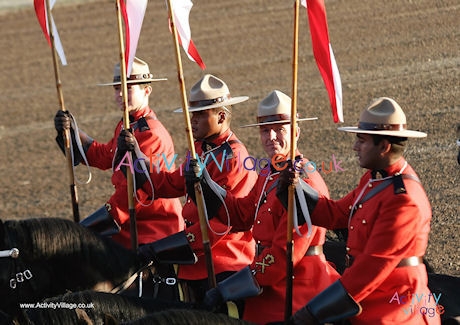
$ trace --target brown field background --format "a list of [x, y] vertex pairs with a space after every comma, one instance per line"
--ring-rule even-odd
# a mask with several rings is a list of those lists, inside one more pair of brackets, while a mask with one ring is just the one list
[[[411, 141], [406, 156], [420, 176], [432, 204], [433, 212], [432, 228], [427, 257], [437, 272], [460, 276], [460, 255], [459, 194], [460, 168], [457, 164], [456, 127], [460, 122], [459, 78], [460, 56], [460, 3], [455, 0], [370, 1], [348, 0], [326, 0], [330, 38], [342, 78], [345, 124], [333, 124], [327, 94], [313, 57], [306, 13], [301, 9], [300, 22], [298, 79], [298, 109], [301, 116], [318, 116], [317, 122], [303, 122], [299, 149], [319, 166], [323, 161], [327, 169], [333, 155], [346, 171], [323, 174], [333, 198], [339, 198], [355, 187], [362, 173], [352, 150], [353, 136], [336, 130], [340, 125], [355, 125], [362, 109], [375, 97], [388, 96], [397, 100], [406, 112], [409, 128], [426, 132], [429, 138]], [[53, 116], [59, 108], [51, 52], [41, 31], [31, 4], [10, 8], [11, 0], [0, 4], [0, 104], [0, 216], [3, 220], [36, 217], [55, 217], [72, 218], [68, 177], [64, 158], [54, 141]], [[190, 88], [204, 73], [212, 73], [226, 81], [233, 96], [248, 95], [250, 100], [234, 107], [233, 129], [255, 157], [264, 157], [255, 128], [241, 129], [237, 126], [254, 122], [257, 103], [275, 88], [291, 95], [292, 81], [292, 51], [293, 1], [267, 0], [195, 1], [191, 15], [192, 37], [207, 67], [204, 72], [181, 51], [186, 89]], [[58, 0], [53, 14], [68, 60], [68, 66], [59, 66], [65, 105], [76, 117], [80, 127], [99, 141], [108, 141], [121, 114], [115, 106], [111, 87], [100, 87], [95, 85], [111, 81], [113, 65], [119, 60], [115, 0], [63, 1]], [[173, 137], [177, 154], [183, 158], [187, 146], [182, 115], [171, 112], [181, 104], [172, 37], [168, 29], [165, 1], [149, 1], [137, 52], [138, 56], [148, 61], [155, 76], [168, 78], [168, 82], [156, 83], [150, 103]], [[93, 180], [87, 185], [78, 185], [80, 215], [84, 217], [101, 206], [111, 194], [110, 172], [92, 169]], [[78, 178], [83, 181], [87, 177], [85, 168], [79, 167], [76, 172]]]

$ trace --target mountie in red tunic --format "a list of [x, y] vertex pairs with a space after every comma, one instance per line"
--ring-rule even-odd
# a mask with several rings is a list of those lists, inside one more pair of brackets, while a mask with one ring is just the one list
[[[352, 324], [440, 324], [440, 317], [436, 305], [436, 293], [431, 293], [427, 284], [427, 272], [424, 264], [419, 261], [426, 251], [430, 229], [431, 209], [427, 196], [414, 171], [403, 158], [383, 171], [383, 178], [373, 179], [370, 171], [364, 174], [357, 188], [340, 200], [334, 201], [324, 198], [320, 198], [311, 217], [314, 224], [332, 229], [348, 228], [347, 250], [353, 264], [345, 270], [340, 281], [349, 294], [362, 306], [362, 313], [351, 319]], [[363, 200], [372, 190], [387, 180], [390, 184], [366, 200]]]
[[[211, 142], [205, 144], [201, 141], [195, 141], [196, 154], [202, 158], [202, 164], [206, 163], [206, 169], [213, 181], [237, 197], [242, 197], [248, 194], [253, 188], [257, 175], [255, 171], [248, 170], [243, 167], [240, 157], [247, 157], [248, 153], [244, 145], [237, 138], [230, 129]], [[252, 262], [254, 255], [254, 242], [250, 231], [236, 232], [228, 228], [227, 222], [222, 222], [217, 218], [212, 218], [209, 222], [208, 233], [210, 242], [215, 273], [218, 274], [227, 271], [238, 271]], [[182, 210], [182, 215], [186, 223], [186, 233], [190, 244], [198, 258], [197, 263], [192, 265], [180, 265], [178, 277], [184, 280], [205, 280], [208, 276], [197, 207], [191, 199], [187, 198]], [[180, 168], [173, 173], [153, 173], [152, 177], [157, 197], [157, 192], [163, 197], [178, 197], [186, 194], [185, 181], [183, 170], [188, 167], [187, 160]]]
[[[146, 244], [168, 236], [184, 229], [184, 224], [181, 214], [181, 204], [179, 199], [159, 199], [152, 202], [152, 198], [142, 189], [138, 189], [136, 194], [141, 204], [134, 198], [139, 244]], [[172, 161], [174, 156], [174, 146], [171, 136], [148, 106], [138, 111], [131, 112], [130, 119], [132, 121], [130, 126], [142, 152], [147, 155], [156, 153], [168, 157], [168, 161]], [[121, 232], [112, 238], [126, 247], [131, 249], [127, 189], [127, 182], [122, 170], [113, 171], [112, 181], [115, 191], [107, 203], [110, 215], [116, 220], [121, 227]], [[104, 170], [117, 167], [112, 165], [117, 146], [117, 139], [122, 127], [122, 121], [120, 121], [115, 129], [113, 138], [105, 144], [94, 141], [87, 151], [87, 157], [89, 165]], [[166, 170], [165, 162], [160, 160], [160, 168]]]
[[[263, 289], [262, 293], [258, 296], [246, 299], [243, 319], [258, 324], [283, 321], [286, 295], [286, 270], [287, 260], [286, 251], [287, 212], [276, 195], [279, 172], [275, 170], [266, 175], [259, 175], [255, 186], [248, 196], [241, 198], [237, 198], [232, 194], [228, 192], [225, 200], [233, 229], [247, 229], [252, 227], [253, 236], [256, 242], [256, 256], [249, 264], [255, 275], [257, 281]], [[314, 226], [313, 225], [311, 235], [306, 237], [308, 229], [306, 224], [299, 228], [303, 236], [299, 236], [293, 228], [294, 247], [293, 252], [293, 284], [292, 309], [294, 313], [307, 303], [312, 298], [340, 277], [336, 270], [327, 262], [322, 251], [322, 246], [325, 240], [326, 229]], [[306, 173], [305, 182], [324, 195], [328, 196], [328, 189], [318, 171]], [[222, 207], [219, 211], [219, 217], [224, 221], [227, 217], [226, 213]]]

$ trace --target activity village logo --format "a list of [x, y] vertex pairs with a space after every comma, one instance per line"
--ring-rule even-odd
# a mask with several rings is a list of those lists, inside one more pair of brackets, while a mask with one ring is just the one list
[[[277, 154], [270, 158], [257, 158], [249, 155], [245, 157], [241, 157], [238, 153], [235, 157], [231, 151], [229, 155], [224, 149], [220, 158], [213, 151], [207, 152], [201, 159], [196, 153], [196, 159], [202, 171], [209, 163], [214, 162], [220, 172], [231, 170], [230, 162], [232, 158], [237, 160], [236, 168], [259, 172], [260, 176], [267, 176], [272, 169], [279, 171], [284, 170], [288, 165], [283, 163], [288, 160], [288, 156], [281, 154]], [[168, 171], [172, 170], [177, 162], [180, 165], [181, 175], [184, 167], [187, 172], [192, 158], [189, 150], [185, 158], [179, 158], [177, 153], [169, 160], [165, 153], [151, 153], [147, 156], [149, 165], [149, 172], [153, 173], [155, 169], [157, 173], [161, 170], [161, 165], [164, 165]], [[326, 174], [333, 172], [339, 173], [346, 171], [341, 166], [342, 161], [336, 159], [336, 155], [332, 154], [331, 159], [328, 164], [324, 161], [319, 165], [312, 161], [305, 162], [304, 169], [307, 173], [312, 173], [316, 171]], [[122, 165], [130, 168], [131, 174], [135, 172], [139, 173], [143, 172], [141, 166], [146, 164], [146, 158], [136, 158], [133, 162], [130, 154], [127, 152], [116, 167], [115, 170], [118, 171]], [[300, 172], [296, 163], [293, 167]], [[300, 162], [300, 158], [294, 162]]]
[[405, 294], [400, 294], [396, 291], [393, 295], [389, 301], [389, 304], [395, 304], [401, 307], [403, 312], [407, 315], [417, 313], [428, 316], [429, 317], [433, 317], [437, 314], [442, 315], [445, 311], [443, 306], [439, 303], [441, 297], [441, 293], [438, 294], [434, 293], [411, 293], [410, 291]]

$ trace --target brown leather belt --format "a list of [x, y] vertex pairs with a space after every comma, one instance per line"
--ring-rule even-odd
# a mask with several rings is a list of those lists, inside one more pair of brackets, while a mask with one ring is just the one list
[[305, 256], [312, 256], [319, 255], [323, 254], [323, 246], [321, 245], [317, 245], [319, 246], [310, 246], [307, 250], [305, 254]]
[[[319, 246], [310, 246], [307, 250], [304, 256], [312, 256], [319, 255], [323, 254], [323, 246], [321, 245], [317, 245]], [[256, 244], [256, 254], [257, 256], [268, 246], [259, 245], [261, 244]]]
[[404, 258], [400, 261], [400, 262], [396, 267], [415, 266], [422, 264], [423, 264], [423, 257], [413, 256], [412, 257]]
[[[423, 257], [414, 256], [410, 256], [412, 257], [404, 258], [400, 261], [396, 267], [396, 268], [408, 266], [417, 266], [421, 264], [423, 264]], [[354, 257], [348, 254], [346, 254], [346, 267], [350, 267], [353, 263], [354, 259]]]

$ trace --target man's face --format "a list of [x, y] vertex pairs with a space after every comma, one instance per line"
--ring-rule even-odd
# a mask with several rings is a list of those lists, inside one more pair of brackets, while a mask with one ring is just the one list
[[[148, 98], [151, 91], [151, 86], [142, 86], [138, 84], [127, 84], [128, 104], [128, 112], [138, 111], [148, 105]], [[123, 102], [121, 85], [114, 85], [114, 94], [115, 100], [121, 110], [123, 110]]]
[[259, 127], [260, 137], [262, 145], [269, 158], [270, 157], [273, 157], [275, 154], [288, 155], [290, 151], [290, 135], [291, 129], [290, 124], [267, 124]]
[[360, 167], [368, 169], [377, 169], [381, 168], [381, 153], [382, 153], [380, 145], [375, 145], [373, 141], [373, 137], [369, 134], [365, 134], [357, 133], [357, 137], [355, 142], [353, 146], [353, 150], [356, 151]]
[[192, 129], [193, 137], [198, 140], [203, 140], [219, 134], [221, 130], [222, 126], [222, 119], [220, 115], [225, 113], [221, 111], [221, 112], [211, 109], [206, 110], [198, 111], [191, 113], [191, 125]]

